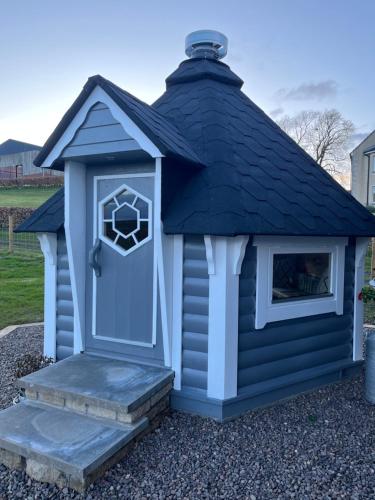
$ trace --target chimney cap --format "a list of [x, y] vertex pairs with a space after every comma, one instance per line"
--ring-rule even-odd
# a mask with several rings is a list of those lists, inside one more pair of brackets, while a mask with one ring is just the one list
[[228, 44], [228, 40], [226, 36], [218, 31], [210, 30], [198, 30], [187, 35], [185, 41], [185, 53], [190, 58], [200, 57], [214, 59], [221, 59], [225, 57], [227, 53]]

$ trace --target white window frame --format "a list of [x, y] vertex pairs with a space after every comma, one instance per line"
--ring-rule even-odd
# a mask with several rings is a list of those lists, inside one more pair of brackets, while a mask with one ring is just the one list
[[[152, 201], [135, 190], [126, 184], [122, 184], [120, 187], [104, 198], [99, 203], [99, 217], [98, 226], [99, 238], [108, 245], [123, 256], [126, 256], [141, 247], [152, 239]], [[117, 244], [117, 241], [121, 234], [114, 226], [113, 214], [111, 218], [113, 229], [118, 235], [114, 241], [109, 238], [105, 235], [105, 230], [104, 226], [105, 222], [109, 222], [110, 220], [104, 218], [104, 207], [107, 202], [112, 199], [115, 199], [119, 209], [120, 207], [116, 197], [125, 190], [135, 195], [134, 203], [138, 199], [144, 200], [148, 207], [148, 218], [138, 219], [141, 221], [147, 222], [148, 226], [148, 236], [144, 239], [140, 241], [136, 241], [134, 246], [127, 250], [124, 249]], [[137, 177], [151, 176], [148, 174], [145, 175], [141, 174], [136, 174]], [[98, 188], [96, 184], [94, 188]], [[133, 232], [128, 237], [132, 236]], [[140, 212], [136, 209], [137, 212]]]
[[[345, 248], [348, 243], [348, 238], [319, 237], [255, 236], [252, 244], [257, 247], [256, 301], [255, 329], [263, 329], [266, 323], [334, 312], [338, 315], [343, 315], [345, 260]], [[273, 262], [275, 254], [289, 254], [301, 253], [330, 253], [330, 277], [331, 295], [319, 298], [308, 298], [301, 300], [272, 303], [273, 275]]]
[[371, 166], [371, 172], [374, 173], [375, 173], [375, 154], [373, 154], [370, 156]]

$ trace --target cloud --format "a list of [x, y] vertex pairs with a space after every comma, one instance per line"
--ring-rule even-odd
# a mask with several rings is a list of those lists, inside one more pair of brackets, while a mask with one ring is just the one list
[[269, 115], [273, 118], [276, 119], [276, 118], [281, 116], [284, 112], [284, 109], [281, 107], [279, 107], [275, 109], [270, 111]]
[[369, 131], [367, 132], [359, 132], [352, 134], [351, 139], [352, 141], [356, 142], [360, 142], [368, 136], [371, 132]]
[[335, 97], [338, 92], [338, 85], [336, 81], [332, 80], [326, 80], [319, 82], [303, 83], [294, 88], [280, 88], [275, 94], [275, 98], [279, 101], [305, 101], [310, 100], [319, 101]]
[[357, 132], [353, 133], [349, 140], [348, 149], [350, 150], [358, 146], [371, 132], [372, 131], [367, 131], [369, 132]]

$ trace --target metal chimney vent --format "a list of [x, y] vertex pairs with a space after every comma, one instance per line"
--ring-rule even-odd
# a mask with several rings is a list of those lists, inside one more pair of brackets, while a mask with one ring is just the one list
[[225, 57], [227, 53], [228, 44], [228, 40], [226, 36], [218, 31], [208, 30], [201, 30], [190, 33], [185, 40], [185, 52], [188, 57], [193, 58], [202, 57], [200, 58], [221, 59]]

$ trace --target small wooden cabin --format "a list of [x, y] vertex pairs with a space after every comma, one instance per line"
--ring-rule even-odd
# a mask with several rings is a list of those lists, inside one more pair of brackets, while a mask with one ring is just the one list
[[143, 364], [171, 367], [175, 374], [171, 407], [224, 420], [249, 410], [348, 376], [358, 368], [362, 360], [363, 305], [357, 296], [363, 285], [364, 257], [369, 237], [375, 234], [375, 218], [340, 186], [240, 90], [244, 82], [221, 60], [226, 54], [227, 39], [222, 34], [209, 32], [195, 32], [187, 38], [186, 51], [188, 57], [166, 80], [166, 91], [150, 106], [99, 75], [90, 78], [36, 158], [36, 166], [65, 171], [65, 187], [45, 203], [17, 230], [37, 232], [45, 257], [45, 354], [60, 360], [80, 352]]

